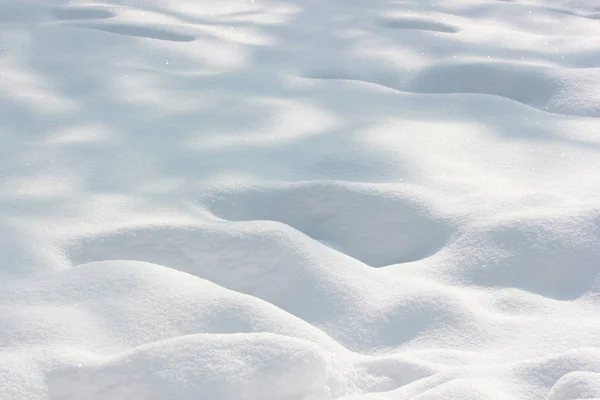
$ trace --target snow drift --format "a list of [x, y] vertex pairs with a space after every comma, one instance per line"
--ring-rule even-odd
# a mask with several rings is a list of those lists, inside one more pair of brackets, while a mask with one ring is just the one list
[[600, 397], [600, 178], [600, 9], [594, 1], [376, 1], [213, 0], [0, 1], [0, 400], [219, 399], [227, 400], [524, 399], [565, 400]]

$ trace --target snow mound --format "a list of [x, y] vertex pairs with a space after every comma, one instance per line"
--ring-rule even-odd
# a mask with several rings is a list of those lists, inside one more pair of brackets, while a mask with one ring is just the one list
[[545, 215], [537, 217], [524, 217], [517, 220], [501, 221], [494, 221], [478, 226], [446, 248], [461, 265], [450, 273], [453, 277], [469, 284], [484, 284], [488, 286], [517, 288], [560, 300], [573, 300], [583, 296], [595, 294], [600, 287], [600, 276], [598, 268], [600, 257], [600, 215], [598, 210], [594, 209], [587, 212], [567, 213], [560, 215]]
[[[52, 277], [41, 277], [25, 285], [21, 284], [8, 286], [4, 298], [22, 296], [30, 299], [38, 305], [28, 307], [21, 317], [13, 305], [4, 318], [5, 334], [2, 339], [4, 345], [11, 346], [19, 342], [19, 338], [25, 336], [29, 345], [41, 345], [40, 341], [51, 339], [62, 345], [76, 345], [78, 335], [97, 339], [80, 344], [90, 349], [101, 349], [108, 343], [118, 343], [135, 346], [172, 337], [197, 333], [218, 333], [269, 332], [313, 340], [327, 346], [340, 347], [336, 343], [310, 325], [263, 301], [222, 288], [211, 282], [162, 266], [135, 261], [104, 261], [77, 266]], [[40, 337], [33, 331], [28, 337], [28, 326], [36, 320], [38, 324], [47, 324], [46, 334]], [[46, 312], [53, 310], [65, 310], [56, 314]], [[68, 334], [68, 327], [75, 330]]]
[[317, 79], [337, 79], [372, 83], [396, 90], [414, 93], [447, 94], [474, 94], [499, 96], [522, 103], [540, 110], [558, 114], [596, 117], [600, 117], [600, 107], [599, 86], [596, 78], [600, 69], [570, 69], [562, 71], [541, 66], [488, 61], [486, 62], [445, 62], [421, 68], [416, 71], [388, 72], [373, 73], [365, 75], [351, 71], [338, 71], [329, 69], [324, 72], [313, 72], [305, 74], [306, 77]]
[[549, 400], [585, 399], [600, 398], [600, 374], [591, 372], [575, 371], [567, 374], [561, 377], [552, 388], [547, 398]]
[[182, 400], [204, 398], [232, 399], [269, 397], [274, 399], [307, 400], [331, 399], [327, 384], [330, 367], [326, 355], [312, 343], [271, 334], [221, 335], [214, 334], [185, 336], [137, 347], [117, 357], [96, 365], [88, 365], [54, 373], [49, 382], [50, 395], [53, 400], [81, 400], [86, 399], [109, 400], [122, 400], [134, 398], [153, 399], [177, 398]]

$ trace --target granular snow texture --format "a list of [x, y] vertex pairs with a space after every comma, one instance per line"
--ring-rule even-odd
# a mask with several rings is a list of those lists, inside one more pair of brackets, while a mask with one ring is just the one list
[[0, 400], [567, 400], [600, 398], [600, 5], [596, 0], [114, 0], [0, 0]]

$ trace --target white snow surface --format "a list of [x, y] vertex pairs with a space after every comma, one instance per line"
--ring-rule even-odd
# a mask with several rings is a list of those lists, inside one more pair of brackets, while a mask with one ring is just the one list
[[17, 0], [0, 0], [0, 400], [423, 400], [427, 399], [554, 400], [600, 399], [600, 3], [596, 0]]

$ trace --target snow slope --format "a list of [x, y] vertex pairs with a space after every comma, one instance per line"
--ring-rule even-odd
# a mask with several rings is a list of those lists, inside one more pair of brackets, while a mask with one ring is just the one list
[[0, 0], [0, 400], [327, 400], [423, 400], [428, 399], [567, 400], [600, 398], [600, 117], [600, 6], [596, 0], [227, 0], [116, 0], [110, 1]]

